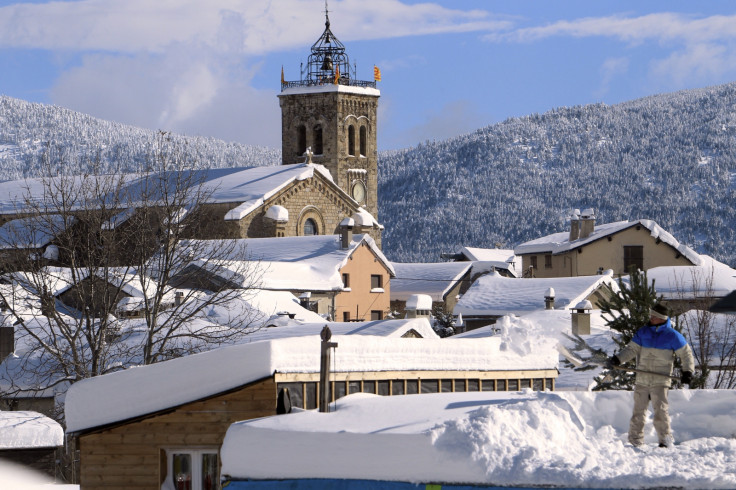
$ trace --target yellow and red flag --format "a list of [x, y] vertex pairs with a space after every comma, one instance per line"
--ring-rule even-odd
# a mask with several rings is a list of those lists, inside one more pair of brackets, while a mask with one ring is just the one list
[[379, 68], [375, 65], [374, 66], [374, 81], [381, 81], [381, 73]]
[[334, 76], [334, 83], [336, 86], [339, 82], [340, 75], [339, 68], [339, 64], [336, 68]]
[[281, 84], [284, 84], [285, 80], [284, 79], [284, 70], [282, 65], [281, 70]]

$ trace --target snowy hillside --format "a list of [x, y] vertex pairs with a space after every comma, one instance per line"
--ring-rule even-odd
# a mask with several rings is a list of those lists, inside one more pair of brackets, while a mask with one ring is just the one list
[[[714, 87], [659, 95], [612, 106], [602, 104], [555, 109], [547, 113], [514, 118], [447, 141], [423, 143], [412, 149], [384, 152], [379, 155], [379, 219], [384, 224], [383, 247], [388, 259], [398, 262], [439, 261], [440, 252], [458, 251], [462, 246], [511, 248], [522, 242], [567, 229], [565, 218], [571, 208], [595, 208], [599, 223], [645, 218], [654, 220], [683, 243], [732, 266], [736, 264], [736, 150], [736, 83]], [[100, 152], [103, 168], [131, 170], [145, 161], [147, 147], [156, 139], [156, 132], [104, 121], [58, 107], [35, 104], [0, 96], [0, 180], [37, 175], [41, 156], [48, 143], [58, 147], [81, 168]], [[280, 151], [225, 142], [213, 139], [179, 137], [199, 153], [202, 168], [280, 164]]]
[[[41, 158], [48, 146], [64, 156], [65, 160], [83, 168], [99, 156], [103, 168], [130, 172], [144, 163], [150, 146], [157, 138], [158, 132], [98, 119], [60, 107], [27, 102], [0, 95], [0, 181], [38, 175]], [[208, 138], [171, 135], [177, 140], [187, 144], [197, 153], [200, 166], [204, 168], [239, 167], [277, 164], [281, 162], [280, 150], [250, 146]]]
[[547, 113], [511, 119], [447, 141], [423, 143], [411, 149], [382, 153], [379, 163], [379, 217], [386, 228], [382, 243], [389, 259], [397, 262], [438, 261], [441, 252], [457, 251], [462, 246], [509, 248], [540, 236], [569, 229], [564, 219], [571, 208], [595, 208], [600, 223], [643, 218], [653, 219], [683, 243], [730, 265], [736, 264], [736, 165], [736, 83], [709, 88], [659, 95], [612, 106], [602, 104], [555, 109]]

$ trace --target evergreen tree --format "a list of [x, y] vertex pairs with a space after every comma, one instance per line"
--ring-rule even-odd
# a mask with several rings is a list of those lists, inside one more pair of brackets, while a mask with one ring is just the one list
[[[650, 286], [646, 271], [641, 271], [632, 266], [627, 282], [622, 278], [618, 279], [619, 290], [610, 299], [601, 301], [599, 304], [602, 316], [609, 328], [617, 333], [614, 337], [618, 352], [624, 348], [632, 339], [638, 328], [648, 323], [650, 318], [649, 309], [661, 301], [662, 297], [657, 295], [653, 280]], [[593, 378], [596, 383], [594, 391], [613, 389], [633, 389], [634, 383], [634, 374], [618, 369], [605, 369], [600, 376]], [[623, 365], [633, 367], [634, 360]]]

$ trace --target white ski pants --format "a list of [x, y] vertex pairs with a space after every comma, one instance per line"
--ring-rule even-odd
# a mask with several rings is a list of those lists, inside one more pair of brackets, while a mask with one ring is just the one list
[[646, 417], [646, 413], [650, 399], [652, 404], [653, 414], [653, 424], [658, 436], [659, 443], [667, 443], [667, 437], [671, 435], [670, 424], [670, 419], [668, 411], [668, 392], [669, 388], [666, 386], [650, 386], [636, 385], [634, 392], [634, 403], [633, 414], [630, 421], [629, 433], [628, 437], [630, 442], [634, 445], [641, 445], [644, 441], [644, 428]]

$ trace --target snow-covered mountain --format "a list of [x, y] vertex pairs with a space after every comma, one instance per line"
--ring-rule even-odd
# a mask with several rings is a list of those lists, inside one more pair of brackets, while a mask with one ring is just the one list
[[389, 259], [401, 262], [438, 261], [441, 252], [456, 251], [462, 246], [509, 248], [524, 241], [569, 229], [565, 221], [570, 209], [594, 207], [599, 223], [642, 218], [652, 219], [694, 249], [734, 266], [736, 259], [736, 82], [726, 85], [653, 96], [613, 106], [601, 104], [556, 109], [546, 113], [511, 119], [447, 141], [427, 142], [410, 149], [382, 153], [379, 163], [379, 218], [384, 225], [383, 246]]
[[[522, 242], [567, 229], [566, 217], [571, 209], [595, 208], [599, 223], [642, 218], [652, 219], [691, 248], [736, 266], [736, 95], [736, 82], [726, 85], [653, 96], [613, 106], [601, 104], [556, 109], [546, 113], [511, 119], [447, 141], [421, 143], [413, 148], [379, 154], [379, 219], [386, 227], [383, 237], [383, 249], [391, 261], [439, 261], [440, 253], [459, 250], [460, 246], [510, 248]], [[0, 97], [0, 179], [12, 179], [37, 174], [42, 152], [50, 145], [81, 167], [98, 156], [109, 170], [132, 170], [145, 162], [147, 149], [158, 136], [157, 132], [104, 121], [61, 108]], [[279, 150], [224, 142], [220, 140], [173, 135], [197, 150], [202, 167], [275, 165], [281, 162]]]
[[[144, 165], [151, 146], [159, 136], [159, 132], [102, 120], [60, 107], [28, 102], [0, 95], [0, 181], [39, 175], [41, 157], [49, 148], [54, 154], [64, 156], [65, 165], [83, 167], [93, 161], [100, 160], [103, 169], [114, 171], [133, 171]], [[171, 138], [186, 144], [196, 152], [199, 165], [203, 168], [212, 168], [266, 165], [275, 165], [281, 162], [280, 150], [230, 143], [212, 138], [193, 137], [171, 134]]]

